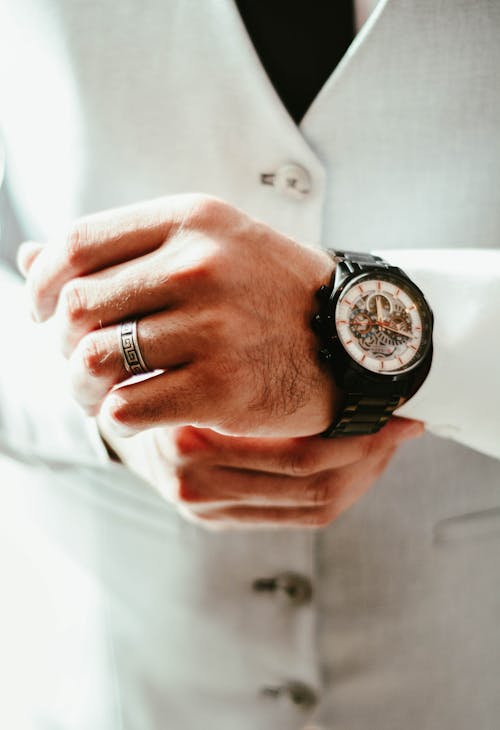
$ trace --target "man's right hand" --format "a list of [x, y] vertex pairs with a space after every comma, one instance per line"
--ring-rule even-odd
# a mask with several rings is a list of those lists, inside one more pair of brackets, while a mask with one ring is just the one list
[[104, 437], [126, 465], [156, 488], [164, 497], [176, 504], [185, 517], [210, 528], [221, 529], [243, 527], [325, 527], [360, 498], [383, 472], [401, 443], [422, 434], [425, 428], [420, 422], [394, 417], [380, 432], [369, 436], [353, 436], [330, 440], [318, 436], [290, 439], [270, 439], [229, 437], [210, 430], [192, 427], [164, 428], [145, 431], [130, 438], [121, 438], [100, 419], [100, 427]]

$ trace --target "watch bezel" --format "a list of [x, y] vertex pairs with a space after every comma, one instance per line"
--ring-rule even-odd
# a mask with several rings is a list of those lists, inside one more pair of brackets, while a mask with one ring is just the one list
[[[337, 382], [340, 387], [345, 387], [345, 377], [349, 373], [351, 381], [357, 375], [366, 380], [381, 387], [384, 392], [389, 384], [393, 390], [394, 383], [405, 383], [427, 363], [432, 349], [433, 313], [423, 293], [415, 283], [399, 269], [390, 268], [370, 267], [361, 272], [347, 275], [335, 286], [328, 303], [328, 311], [332, 321], [329, 348], [332, 354], [332, 367]], [[375, 372], [366, 368], [355, 360], [351, 356], [344, 346], [338, 333], [335, 320], [338, 302], [344, 293], [368, 279], [386, 281], [396, 283], [404, 288], [408, 288], [420, 311], [422, 322], [422, 344], [419, 356], [407, 367], [403, 370], [388, 372]]]

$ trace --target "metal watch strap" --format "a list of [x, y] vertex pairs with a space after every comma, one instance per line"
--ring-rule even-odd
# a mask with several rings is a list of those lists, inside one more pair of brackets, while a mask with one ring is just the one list
[[[381, 429], [389, 419], [400, 401], [400, 395], [380, 396], [370, 395], [360, 392], [348, 392], [335, 421], [320, 435], [329, 438], [345, 435], [364, 435], [374, 433]], [[327, 249], [329, 253], [337, 265], [342, 265], [348, 274], [362, 273], [368, 269], [372, 270], [378, 268], [386, 270], [395, 269], [380, 257], [371, 254]]]
[[373, 397], [360, 393], [348, 393], [339, 414], [333, 424], [320, 435], [327, 437], [334, 437], [342, 435], [363, 435], [377, 432], [388, 421], [399, 402], [400, 397], [395, 395], [391, 398]]
[[391, 266], [380, 257], [372, 254], [346, 251], [340, 251], [331, 249], [327, 249], [327, 253], [332, 257], [336, 264], [343, 264], [350, 273], [360, 273], [367, 268], [371, 269], [375, 268], [379, 268], [387, 270], [397, 268]]

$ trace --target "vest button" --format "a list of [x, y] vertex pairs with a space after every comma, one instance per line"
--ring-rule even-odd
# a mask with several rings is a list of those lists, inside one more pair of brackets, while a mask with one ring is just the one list
[[274, 592], [289, 604], [298, 606], [310, 602], [312, 595], [312, 588], [311, 581], [305, 576], [291, 572], [285, 572], [271, 578], [258, 578], [253, 583], [254, 590], [262, 592], [267, 591]]
[[296, 199], [304, 199], [311, 191], [312, 185], [311, 178], [307, 170], [303, 167], [294, 163], [288, 163], [281, 166], [277, 171], [274, 178], [274, 185], [276, 189], [289, 197]]
[[306, 684], [299, 682], [289, 682], [286, 688], [289, 696], [293, 703], [305, 709], [309, 709], [316, 705], [318, 699], [314, 690]]
[[288, 696], [289, 700], [302, 709], [309, 710], [316, 705], [318, 701], [318, 697], [315, 691], [307, 684], [297, 681], [290, 681], [283, 685], [272, 687], [264, 687], [261, 693], [267, 696], [276, 698], [284, 695]]

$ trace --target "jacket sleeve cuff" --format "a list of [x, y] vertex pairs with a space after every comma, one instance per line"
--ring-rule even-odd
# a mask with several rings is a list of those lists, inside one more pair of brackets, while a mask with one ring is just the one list
[[428, 430], [437, 435], [450, 438], [484, 453], [500, 458], [500, 429], [498, 417], [500, 410], [500, 388], [498, 384], [498, 368], [500, 361], [500, 340], [498, 336], [498, 319], [500, 311], [500, 249], [482, 249], [379, 250], [375, 252], [393, 265], [400, 266], [422, 290], [434, 312], [434, 355], [430, 373], [418, 392], [396, 412], [399, 415], [424, 421]]

